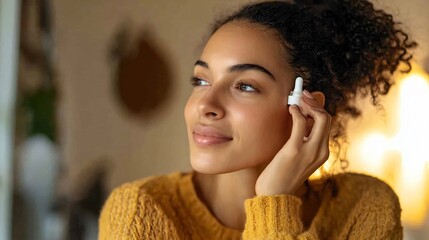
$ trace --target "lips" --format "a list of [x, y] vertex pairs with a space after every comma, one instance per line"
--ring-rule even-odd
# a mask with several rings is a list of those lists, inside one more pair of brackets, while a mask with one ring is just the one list
[[193, 129], [193, 137], [194, 141], [197, 145], [201, 147], [205, 147], [217, 145], [225, 143], [231, 141], [233, 138], [223, 133], [218, 129], [212, 126], [202, 125], [196, 125]]

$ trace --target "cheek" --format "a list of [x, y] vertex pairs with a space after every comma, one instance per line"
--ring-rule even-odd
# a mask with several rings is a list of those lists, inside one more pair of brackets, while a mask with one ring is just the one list
[[194, 97], [191, 95], [188, 99], [185, 105], [184, 110], [184, 115], [185, 121], [187, 125], [188, 127], [192, 119], [196, 112], [195, 103]]
[[271, 157], [276, 154], [288, 139], [291, 131], [291, 117], [288, 112], [287, 107], [268, 107], [255, 107], [249, 108], [244, 111], [235, 113], [237, 120], [237, 126], [239, 138], [241, 142], [240, 144], [245, 145], [247, 149], [252, 149], [253, 154], [257, 155], [261, 158], [267, 157]]

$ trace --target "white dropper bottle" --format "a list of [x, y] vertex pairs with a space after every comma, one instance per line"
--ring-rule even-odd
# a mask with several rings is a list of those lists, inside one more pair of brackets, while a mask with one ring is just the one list
[[301, 77], [297, 77], [295, 81], [295, 83], [294, 90], [290, 92], [290, 94], [288, 97], [288, 105], [294, 105], [294, 104], [299, 106], [300, 104], [300, 99], [303, 93], [303, 78]]

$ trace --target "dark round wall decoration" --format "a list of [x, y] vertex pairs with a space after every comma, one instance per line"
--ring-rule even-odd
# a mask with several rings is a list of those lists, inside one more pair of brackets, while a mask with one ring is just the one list
[[113, 55], [116, 59], [115, 91], [120, 102], [130, 114], [136, 117], [146, 119], [151, 117], [167, 99], [169, 94], [172, 82], [171, 76], [171, 72], [166, 60], [162, 55], [160, 48], [147, 32], [142, 34], [133, 42], [132, 46], [125, 46], [131, 42], [127, 39], [129, 35], [123, 29], [118, 35], [115, 46], [113, 50]]

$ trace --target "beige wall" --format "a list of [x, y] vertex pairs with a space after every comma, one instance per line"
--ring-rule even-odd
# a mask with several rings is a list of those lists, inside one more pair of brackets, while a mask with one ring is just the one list
[[[54, 1], [55, 36], [56, 46], [56, 65], [61, 96], [59, 109], [64, 159], [72, 181], [89, 162], [102, 158], [108, 159], [112, 164], [109, 179], [110, 188], [120, 183], [141, 177], [178, 170], [189, 170], [187, 142], [182, 110], [190, 89], [189, 80], [193, 64], [199, 53], [199, 48], [215, 13], [219, 13], [219, 9], [233, 5], [235, 1], [200, 1], [196, 0], [178, 1], [133, 0], [123, 1], [110, 0], [96, 1]], [[173, 70], [173, 89], [166, 103], [150, 121], [138, 120], [127, 115], [119, 104], [113, 92], [112, 66], [107, 59], [114, 34], [125, 23], [135, 29], [145, 29], [157, 40]]]
[[[189, 169], [187, 142], [182, 110], [191, 88], [188, 82], [192, 70], [192, 66], [199, 53], [199, 47], [208, 31], [212, 20], [226, 9], [246, 1], [166, 0], [95, 0], [89, 1], [79, 0], [56, 0], [53, 7], [55, 22], [56, 62], [59, 88], [61, 92], [60, 111], [60, 119], [64, 159], [72, 181], [88, 163], [101, 158], [109, 159], [113, 165], [108, 180], [110, 188], [126, 181], [150, 175]], [[125, 114], [113, 94], [111, 65], [107, 58], [114, 34], [124, 22], [134, 27], [147, 29], [162, 47], [169, 63], [173, 68], [173, 90], [166, 103], [152, 120], [148, 121], [134, 119]], [[384, 0], [377, 4], [385, 7], [400, 19], [416, 40], [420, 41], [421, 51], [417, 53], [417, 58], [421, 64], [428, 56], [429, 28], [424, 24], [429, 22], [425, 0], [400, 1]]]

